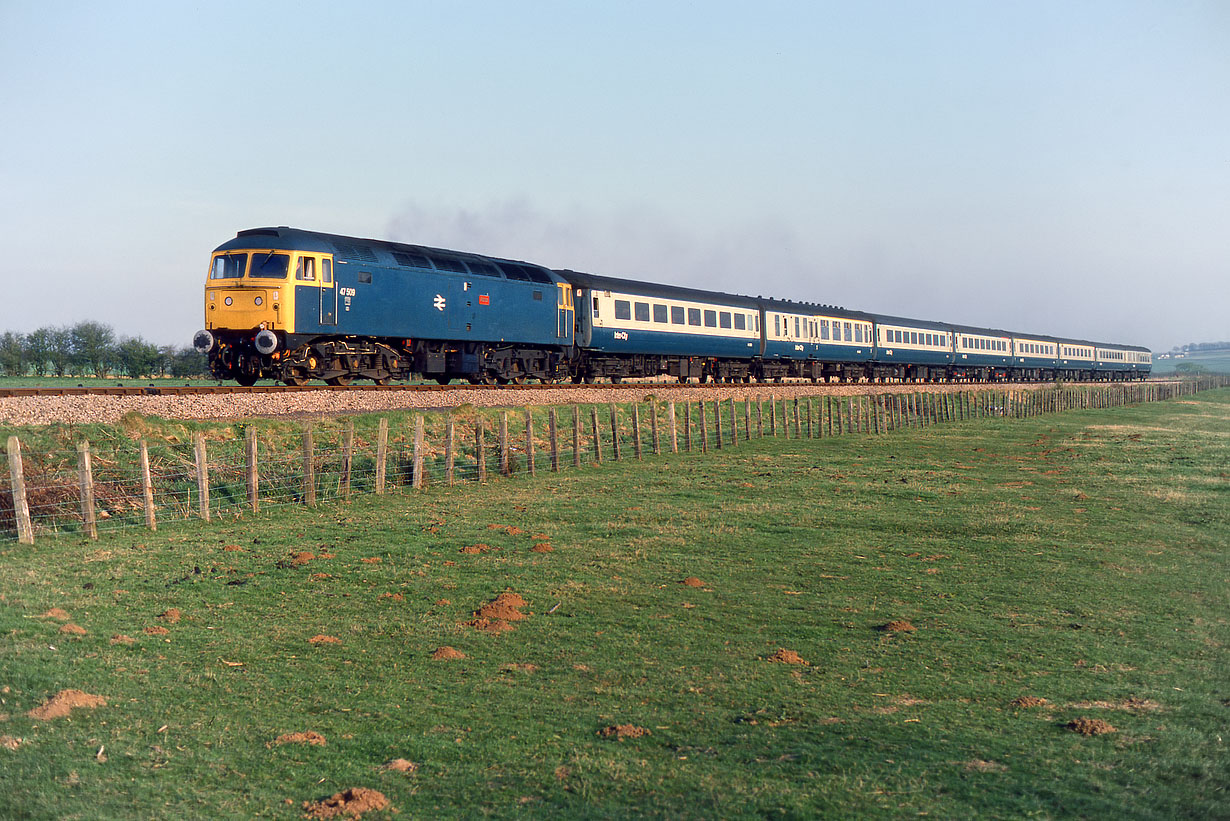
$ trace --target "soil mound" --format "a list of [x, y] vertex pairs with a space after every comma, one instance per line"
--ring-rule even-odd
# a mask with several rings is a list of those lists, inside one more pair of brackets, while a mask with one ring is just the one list
[[170, 631], [166, 628], [159, 625], [155, 625], [144, 628], [144, 632], [149, 635], [167, 635]]
[[768, 658], [767, 661], [772, 662], [809, 666], [810, 663], [804, 659], [795, 651], [783, 648], [779, 648], [777, 652]]
[[344, 817], [359, 818], [363, 813], [385, 809], [389, 804], [388, 800], [380, 791], [359, 787], [354, 787], [317, 802], [303, 802], [304, 817], [311, 819], [330, 819]]
[[307, 744], [315, 746], [325, 746], [327, 743], [325, 738], [321, 735], [313, 731], [308, 731], [304, 732], [295, 732], [281, 735], [272, 742], [266, 746], [277, 746], [294, 743]]
[[1027, 709], [1045, 706], [1049, 703], [1047, 699], [1033, 696], [1022, 696], [1010, 701], [1012, 707]]
[[686, 586], [696, 588], [700, 588], [704, 586], [704, 582], [698, 578], [693, 576], [689, 576], [681, 581], [680, 583]]
[[0, 747], [11, 751], [15, 751], [20, 747], [23, 742], [21, 738], [14, 737], [6, 734], [7, 735], [0, 735]]
[[473, 613], [473, 619], [464, 624], [485, 632], [498, 633], [514, 629], [512, 622], [527, 619], [529, 614], [523, 613], [520, 608], [525, 607], [527, 603], [518, 593], [503, 592]]
[[170, 608], [159, 615], [158, 618], [168, 623], [174, 624], [179, 622], [182, 617], [182, 612], [177, 608]]
[[553, 552], [553, 548], [548, 542], [541, 542], [536, 544], [531, 548], [531, 552], [542, 553], [548, 553]]
[[380, 769], [384, 771], [389, 771], [400, 772], [410, 776], [418, 770], [418, 764], [403, 758], [398, 758], [387, 761]]
[[462, 659], [466, 658], [466, 654], [450, 646], [441, 646], [431, 653], [432, 660], [447, 660]]
[[598, 736], [604, 738], [613, 738], [621, 741], [628, 738], [637, 738], [651, 734], [651, 731], [646, 728], [629, 724], [607, 726], [601, 729], [597, 733]]
[[1082, 735], [1090, 736], [1118, 732], [1115, 728], [1108, 723], [1100, 719], [1092, 719], [1085, 717], [1080, 717], [1069, 722], [1065, 725], [1067, 729]]
[[314, 645], [325, 644], [342, 644], [341, 640], [332, 636], [321, 634], [309, 638], [309, 643]]
[[893, 620], [880, 627], [881, 631], [894, 633], [909, 632], [914, 632], [918, 629], [907, 620]]
[[53, 607], [39, 616], [42, 618], [49, 618], [64, 621], [71, 619], [69, 613], [58, 607]]
[[124, 634], [118, 634], [111, 637], [110, 642], [111, 645], [115, 645], [119, 644], [126, 645], [131, 645], [136, 643], [136, 640], [129, 636]]
[[483, 554], [495, 550], [499, 550], [499, 547], [494, 548], [484, 543], [479, 543], [474, 545], [465, 546], [459, 549], [459, 552], [463, 554]]
[[87, 634], [87, 630], [79, 625], [71, 622], [63, 624], [59, 629], [59, 632], [63, 634], [82, 636]]
[[293, 555], [287, 559], [278, 561], [275, 565], [280, 568], [297, 568], [302, 566], [317, 558], [315, 554], [305, 551]]
[[40, 720], [48, 720], [68, 716], [73, 709], [84, 708], [92, 709], [106, 705], [106, 700], [103, 696], [92, 695], [76, 689], [67, 689], [61, 691], [40, 706], [29, 711], [27, 715], [32, 718]]
[[513, 630], [515, 629], [513, 625], [506, 621], [497, 619], [495, 620], [484, 618], [476, 618], [466, 622], [465, 625], [481, 631], [496, 634]]
[[503, 531], [512, 536], [517, 536], [524, 535], [525, 531], [518, 527], [509, 525], [493, 524], [489, 524], [488, 529], [495, 531]]

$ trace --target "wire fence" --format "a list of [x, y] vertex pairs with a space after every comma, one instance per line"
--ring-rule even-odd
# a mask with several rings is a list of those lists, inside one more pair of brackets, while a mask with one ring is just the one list
[[103, 441], [78, 441], [74, 448], [25, 449], [15, 435], [5, 444], [10, 484], [0, 492], [0, 538], [33, 544], [34, 538], [70, 534], [97, 538], [100, 532], [129, 528], [156, 529], [159, 522], [236, 517], [268, 507], [318, 504], [358, 495], [400, 492], [429, 486], [487, 482], [501, 477], [575, 469], [609, 460], [619, 461], [679, 452], [720, 450], [759, 437], [819, 438], [878, 434], [957, 421], [993, 418], [1025, 418], [1083, 408], [1104, 408], [1171, 399], [1230, 384], [1230, 377], [1214, 376], [1181, 382], [1063, 386], [1043, 389], [894, 393], [861, 395], [662, 402], [651, 396], [640, 402], [524, 408], [509, 410], [472, 409], [414, 415], [410, 424], [393, 426], [387, 418], [368, 419], [356, 429], [354, 418], [260, 433], [255, 426], [196, 433], [184, 441], [148, 440], [115, 433]]

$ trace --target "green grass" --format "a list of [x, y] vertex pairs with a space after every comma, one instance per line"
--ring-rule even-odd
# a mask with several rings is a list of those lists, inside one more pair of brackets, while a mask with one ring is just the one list
[[1172, 375], [1176, 372], [1176, 368], [1186, 363], [1201, 366], [1206, 372], [1226, 374], [1230, 372], [1230, 352], [1224, 351], [1206, 352], [1200, 352], [1187, 355], [1180, 359], [1157, 359], [1155, 354], [1151, 372], [1155, 376], [1167, 376]]
[[[757, 441], [721, 451], [590, 467], [580, 472], [355, 499], [352, 503], [109, 535], [97, 543], [73, 538], [0, 546], [0, 732], [22, 742], [0, 751], [0, 816], [42, 818], [296, 818], [303, 803], [357, 785], [381, 790], [401, 817], [478, 816], [558, 817], [1071, 816], [1148, 818], [1211, 817], [1227, 812], [1226, 660], [1230, 390], [1179, 401], [1020, 420], [985, 420], [872, 437]], [[525, 597], [530, 617], [499, 636], [464, 627], [472, 612], [507, 588]], [[53, 721], [34, 721], [25, 713], [64, 687], [104, 695], [109, 705]], [[1086, 738], [1063, 727], [1081, 715], [1106, 720], [1118, 732]], [[89, 633], [73, 639], [42, 612], [60, 606]], [[617, 723], [645, 727], [651, 734], [617, 742], [597, 733]], [[269, 745], [279, 734], [320, 732], [327, 745]], [[398, 756], [420, 765], [411, 776], [377, 769]], [[768, 662], [781, 647], [799, 653], [808, 666]], [[1015, 708], [1011, 700], [1028, 694], [1049, 700], [1043, 708]], [[429, 653], [446, 644], [467, 658], [434, 662]], [[912, 634], [880, 629], [894, 619], [913, 623]], [[299, 567], [285, 560], [302, 550], [319, 556]], [[498, 549], [477, 555], [459, 551], [479, 542]], [[158, 619], [170, 607], [183, 611], [178, 624]], [[341, 639], [339, 644], [311, 644], [319, 633]], [[136, 638], [132, 646], [109, 643], [117, 633]]]

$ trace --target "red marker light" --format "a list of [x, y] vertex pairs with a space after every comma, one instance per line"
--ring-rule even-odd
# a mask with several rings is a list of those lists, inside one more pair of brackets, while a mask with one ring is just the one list
[[480, 305], [490, 305], [490, 299], [489, 295], [480, 295], [478, 300]]

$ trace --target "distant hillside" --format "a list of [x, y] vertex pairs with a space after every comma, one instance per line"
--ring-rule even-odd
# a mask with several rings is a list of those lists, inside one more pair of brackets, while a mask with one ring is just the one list
[[1230, 373], [1230, 345], [1227, 348], [1195, 351], [1176, 355], [1172, 352], [1161, 354], [1154, 353], [1152, 373], [1156, 375], [1168, 375], [1201, 368], [1205, 372]]

